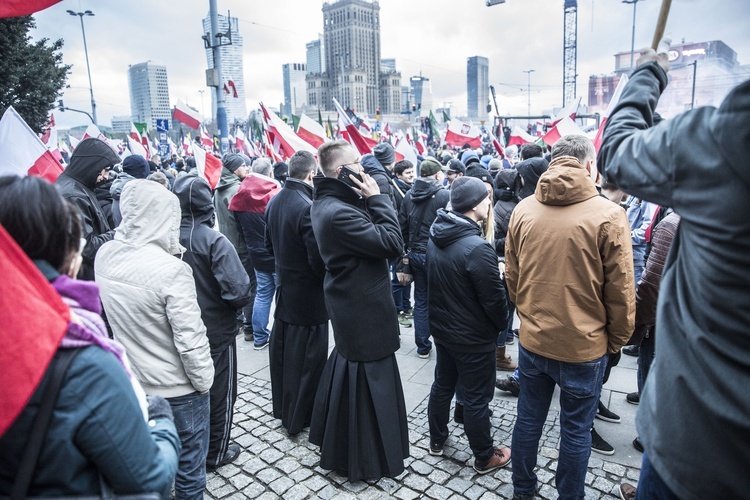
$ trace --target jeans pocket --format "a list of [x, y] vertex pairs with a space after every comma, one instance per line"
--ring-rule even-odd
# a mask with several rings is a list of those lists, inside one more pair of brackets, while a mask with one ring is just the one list
[[186, 400], [181, 400], [178, 398], [174, 398], [178, 401], [171, 400], [169, 401], [173, 414], [175, 427], [179, 435], [188, 434], [192, 434], [194, 430], [194, 414], [193, 409], [194, 401], [190, 399]]
[[560, 389], [575, 398], [582, 399], [593, 397], [597, 392], [602, 382], [604, 363], [604, 358], [599, 359], [591, 362], [579, 363], [561, 363], [560, 368]]

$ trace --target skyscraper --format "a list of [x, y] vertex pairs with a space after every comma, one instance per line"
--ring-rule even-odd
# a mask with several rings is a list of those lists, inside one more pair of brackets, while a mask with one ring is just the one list
[[[323, 3], [325, 65], [332, 91], [332, 96], [337, 98], [342, 105], [367, 114], [373, 114], [379, 105], [380, 63], [380, 9], [378, 0], [337, 0]], [[332, 108], [331, 103], [325, 103], [328, 109]]]
[[[226, 109], [227, 119], [231, 129], [232, 121], [245, 121], [247, 117], [247, 111], [245, 97], [243, 59], [243, 40], [238, 29], [238, 18], [218, 15], [218, 30], [222, 33], [230, 32], [231, 44], [220, 47], [223, 83], [221, 82]], [[210, 15], [203, 19], [203, 32], [208, 35], [208, 40], [216, 40], [211, 34], [211, 26]], [[207, 48], [206, 53], [208, 68], [213, 68], [213, 54], [211, 49]], [[217, 106], [215, 92], [211, 92], [212, 100], [212, 118], [215, 119]], [[224, 44], [228, 38], [222, 37]]]
[[326, 69], [325, 61], [324, 38], [322, 34], [319, 34], [319, 39], [306, 43], [306, 69], [307, 73], [315, 74], [324, 73]]
[[468, 96], [467, 109], [469, 118], [484, 120], [487, 118], [486, 106], [489, 101], [489, 62], [486, 57], [478, 56], [467, 58], [467, 92]]
[[132, 121], [139, 123], [147, 123], [150, 128], [156, 128], [156, 119], [169, 119], [171, 114], [166, 66], [155, 65], [150, 62], [129, 65], [128, 74]]
[[287, 116], [298, 115], [300, 111], [307, 107], [306, 73], [305, 68], [305, 64], [299, 63], [289, 63], [282, 65], [284, 98], [284, 105], [282, 110], [282, 114]]
[[432, 99], [431, 86], [429, 78], [420, 75], [411, 77], [410, 80], [412, 99], [412, 104], [416, 105], [418, 116], [428, 116], [429, 112], [432, 108]]

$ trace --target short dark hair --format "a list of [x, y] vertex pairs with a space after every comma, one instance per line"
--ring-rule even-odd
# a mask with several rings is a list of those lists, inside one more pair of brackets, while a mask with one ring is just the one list
[[347, 141], [341, 139], [324, 143], [318, 149], [318, 157], [320, 164], [320, 166], [325, 176], [330, 177], [334, 177], [340, 154], [344, 149], [352, 147]]
[[66, 272], [72, 255], [79, 250], [82, 231], [81, 216], [77, 208], [61, 196], [54, 186], [42, 178], [31, 176], [24, 177], [4, 176], [0, 178], [0, 223], [28, 256], [32, 259], [44, 260], [62, 273]]
[[315, 171], [317, 167], [317, 164], [314, 156], [309, 151], [301, 150], [294, 153], [290, 158], [288, 164], [288, 176], [294, 179], [301, 180], [306, 178], [310, 171]]
[[543, 150], [541, 146], [537, 144], [531, 144], [526, 144], [522, 146], [521, 151], [521, 159], [524, 160], [531, 158], [538, 157], [543, 157]]
[[401, 160], [394, 165], [394, 174], [399, 176], [402, 175], [405, 170], [412, 168], [414, 168], [414, 166], [410, 161], [406, 160]]

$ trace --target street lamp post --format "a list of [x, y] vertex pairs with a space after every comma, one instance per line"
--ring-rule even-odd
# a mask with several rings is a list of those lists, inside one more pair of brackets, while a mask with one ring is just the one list
[[96, 113], [96, 106], [93, 91], [87, 47], [83, 18], [85, 16], [94, 16], [94, 13], [90, 9], [83, 12], [75, 12], [71, 10], [67, 10], [67, 13], [73, 16], [78, 16], [80, 19], [83, 38], [85, 55], [86, 60], [89, 84], [90, 92], [91, 104], [93, 121], [95, 125], [98, 125]]
[[622, 3], [629, 4], [633, 4], [633, 21], [632, 25], [631, 46], [631, 58], [630, 67], [632, 72], [634, 62], [634, 45], [635, 31], [636, 13], [636, 9], [638, 1], [643, 1], [641, 0], [622, 0]]
[[528, 78], [527, 83], [527, 116], [531, 116], [531, 112], [530, 87], [530, 81], [531, 73], [535, 72], [534, 68], [529, 70], [522, 71], [526, 73]]
[[205, 113], [203, 96], [205, 91], [206, 90], [198, 90], [201, 96], [201, 112], [204, 117], [205, 117]]

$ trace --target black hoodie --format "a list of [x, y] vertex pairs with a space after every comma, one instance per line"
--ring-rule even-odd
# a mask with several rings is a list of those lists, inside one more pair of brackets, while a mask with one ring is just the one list
[[435, 219], [438, 209], [446, 207], [450, 199], [450, 192], [434, 179], [416, 178], [410, 190], [406, 194], [399, 210], [399, 222], [405, 247], [409, 251], [422, 254], [426, 253], [430, 227]]
[[180, 244], [187, 249], [182, 259], [191, 267], [196, 287], [197, 297], [212, 353], [219, 353], [234, 340], [237, 334], [236, 311], [248, 304], [251, 291], [250, 280], [234, 247], [224, 235], [213, 229], [214, 215], [214, 207], [209, 184], [201, 176], [184, 176], [175, 182], [174, 193], [179, 199], [182, 215], [180, 230]]
[[498, 334], [506, 328], [508, 319], [506, 292], [499, 273], [497, 256], [491, 245], [482, 238], [479, 225], [464, 215], [440, 209], [430, 231], [430, 239], [427, 250], [427, 269], [429, 288], [429, 309], [430, 331], [436, 342], [458, 352], [488, 352], [495, 349]]
[[103, 141], [93, 138], [88, 138], [78, 144], [68, 166], [55, 183], [61, 195], [79, 208], [82, 218], [83, 236], [86, 240], [86, 245], [82, 253], [83, 261], [77, 278], [87, 280], [94, 280], [94, 259], [97, 251], [105, 243], [113, 238], [114, 234], [94, 192], [97, 177], [103, 169], [112, 167], [120, 162], [118, 155]]
[[515, 167], [519, 176], [523, 181], [523, 185], [520, 190], [519, 197], [523, 199], [535, 193], [537, 182], [541, 176], [547, 169], [549, 164], [548, 161], [541, 157], [533, 157], [518, 163]]
[[365, 172], [373, 178], [379, 186], [381, 194], [387, 194], [395, 210], [399, 209], [394, 192], [394, 188], [391, 183], [392, 176], [374, 155], [370, 154], [365, 154], [361, 160], [361, 164]]

